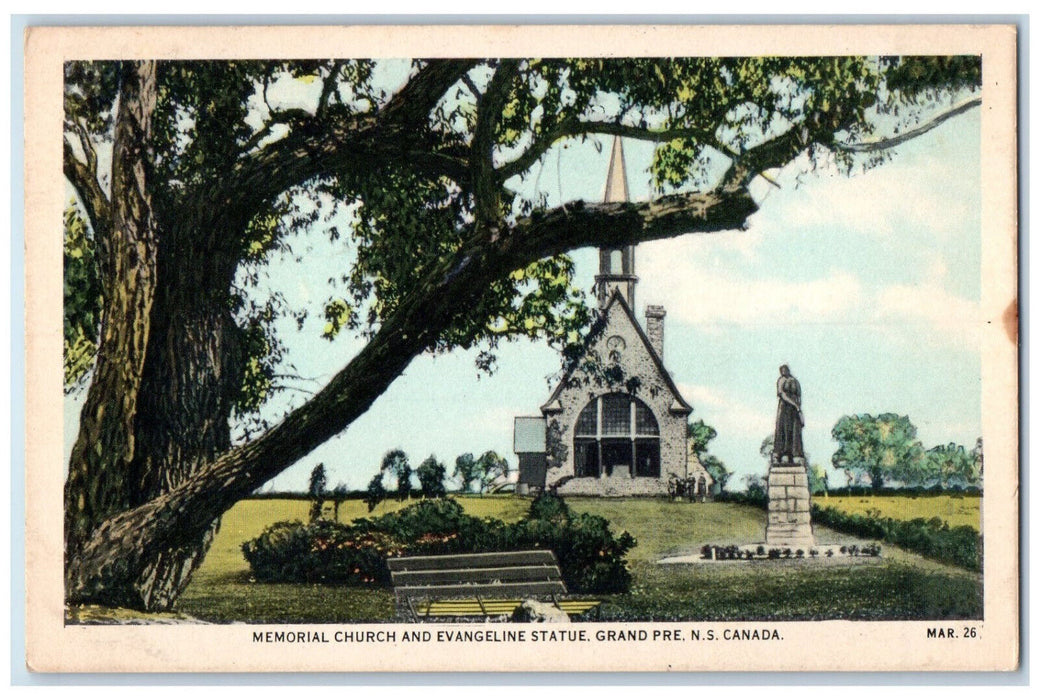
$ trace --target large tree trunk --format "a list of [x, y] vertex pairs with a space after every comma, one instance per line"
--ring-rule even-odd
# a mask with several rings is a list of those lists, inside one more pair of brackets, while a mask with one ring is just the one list
[[[136, 573], [82, 598], [82, 570], [76, 563], [84, 545], [103, 521], [166, 494], [230, 447], [229, 418], [235, 393], [241, 382], [240, 334], [229, 311], [228, 294], [237, 259], [231, 251], [214, 249], [234, 237], [213, 234], [221, 226], [209, 217], [192, 217], [189, 212], [164, 213], [149, 192], [147, 153], [155, 98], [155, 65], [150, 63], [128, 64], [124, 70], [113, 157], [112, 232], [101, 236], [104, 313], [96, 370], [83, 412], [66, 485], [66, 591], [69, 602], [90, 602], [148, 610], [168, 610], [204, 556], [219, 523], [214, 517], [192, 525], [192, 536], [174, 547], [147, 551]], [[219, 207], [196, 206], [195, 211], [221, 211]], [[204, 226], [210, 235], [197, 235]]]
[[[135, 415], [132, 422], [133, 457], [98, 471], [94, 484], [120, 483], [126, 510], [148, 502], [173, 490], [230, 447], [229, 417], [241, 378], [240, 333], [231, 315], [227, 298], [234, 257], [213, 250], [199, 251], [177, 244], [191, 239], [172, 225], [159, 250], [158, 278], [163, 281], [152, 303], [146, 355], [141, 367]], [[74, 592], [81, 589], [81, 572], [74, 562], [67, 563], [70, 601], [84, 600], [153, 611], [169, 609], [189, 581], [208, 548], [219, 522], [212, 516], [191, 524], [192, 536], [170, 548], [154, 548], [145, 553], [138, 572], [84, 599]]]
[[98, 525], [110, 516], [140, 504], [126, 476], [135, 451], [134, 421], [137, 414], [142, 372], [150, 333], [151, 313], [157, 282], [158, 239], [149, 187], [147, 154], [157, 93], [155, 62], [125, 63], [121, 71], [121, 85], [113, 148], [111, 230], [96, 230], [103, 295], [103, 319], [100, 330], [98, 355], [94, 375], [81, 416], [79, 434], [73, 448], [65, 491], [65, 512], [66, 584], [71, 587], [75, 572], [68, 567]]
[[[223, 224], [192, 219], [173, 226], [160, 251], [159, 275], [162, 282], [153, 307], [151, 335], [144, 369], [135, 435], [138, 445], [130, 476], [142, 503], [163, 495], [182, 484], [201, 468], [231, 447], [229, 420], [237, 390], [241, 385], [240, 332], [230, 312], [228, 294], [238, 258], [213, 241], [235, 240], [234, 236], [213, 236], [213, 230], [227, 231]], [[140, 575], [127, 581], [120, 604], [150, 610], [168, 610], [187, 585], [204, 556], [220, 523], [217, 519], [205, 519], [192, 528], [194, 535], [174, 548], [152, 550], [143, 562]], [[210, 235], [199, 236], [200, 227]]]

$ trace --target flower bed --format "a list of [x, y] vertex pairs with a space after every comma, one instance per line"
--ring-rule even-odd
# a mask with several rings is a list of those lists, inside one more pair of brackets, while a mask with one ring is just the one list
[[705, 544], [701, 549], [702, 558], [708, 560], [743, 560], [747, 561], [766, 560], [831, 558], [836, 556], [847, 557], [881, 557], [881, 546], [875, 542], [865, 545], [835, 545], [810, 548], [768, 547], [764, 545], [750, 546]]

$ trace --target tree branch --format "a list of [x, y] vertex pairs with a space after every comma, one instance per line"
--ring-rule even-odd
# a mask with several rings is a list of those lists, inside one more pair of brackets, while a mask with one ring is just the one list
[[478, 103], [482, 96], [482, 94], [467, 72], [461, 76], [461, 80], [463, 83], [469, 90], [472, 94], [474, 98]]
[[478, 64], [479, 60], [469, 59], [436, 59], [428, 62], [390, 101], [380, 112], [386, 120], [418, 128], [425, 128], [429, 114], [441, 99], [447, 90]]
[[86, 159], [86, 164], [89, 170], [94, 174], [93, 179], [98, 180], [99, 171], [96, 151], [86, 128], [81, 120], [77, 118], [71, 121], [71, 125], [77, 135], [80, 145]]
[[92, 229], [99, 238], [107, 236], [111, 228], [111, 208], [108, 198], [102, 189], [97, 179], [96, 172], [78, 158], [69, 144], [66, 140], [63, 144], [64, 151], [63, 170], [65, 176], [75, 189], [83, 205], [90, 222]]
[[500, 219], [501, 197], [500, 181], [495, 176], [493, 159], [496, 131], [513, 81], [519, 70], [519, 60], [502, 60], [490, 81], [484, 95], [478, 99], [478, 111], [471, 146], [470, 164], [473, 171], [473, 186], [477, 226], [483, 228]]
[[897, 136], [870, 142], [847, 144], [836, 143], [831, 144], [834, 149], [850, 152], [875, 152], [892, 148], [930, 131], [949, 119], [981, 105], [982, 101], [980, 97], [968, 101], [937, 116], [920, 126]]
[[320, 119], [324, 114], [331, 96], [338, 86], [338, 77], [345, 62], [338, 60], [333, 61], [333, 65], [328, 76], [323, 81], [321, 94], [319, 97], [317, 107], [315, 113], [315, 117]]
[[343, 110], [327, 109], [321, 118], [312, 117], [299, 121], [285, 138], [272, 142], [242, 159], [229, 179], [228, 191], [249, 193], [250, 201], [243, 204], [253, 206], [315, 176], [337, 170], [375, 168], [390, 159], [403, 161], [462, 182], [470, 180], [468, 164], [456, 160], [444, 151], [430, 134], [427, 123], [430, 112], [451, 85], [475, 64], [477, 60], [437, 60], [429, 63], [415, 76], [380, 110], [373, 114], [350, 114]]

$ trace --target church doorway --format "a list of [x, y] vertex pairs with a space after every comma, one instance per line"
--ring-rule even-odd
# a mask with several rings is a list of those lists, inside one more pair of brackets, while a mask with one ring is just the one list
[[660, 477], [660, 447], [658, 423], [650, 408], [638, 398], [627, 394], [615, 393], [597, 397], [588, 403], [579, 415], [575, 426], [574, 447], [574, 460], [575, 476], [584, 477], [596, 476], [619, 477]]

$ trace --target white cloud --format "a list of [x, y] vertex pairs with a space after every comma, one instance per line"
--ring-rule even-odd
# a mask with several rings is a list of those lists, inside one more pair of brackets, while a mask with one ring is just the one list
[[695, 410], [694, 417], [699, 418], [716, 428], [720, 435], [767, 435], [773, 428], [775, 417], [772, 411], [772, 404], [768, 404], [770, 410], [765, 410], [760, 406], [753, 406], [715, 387], [682, 383], [678, 383], [678, 387], [682, 395], [693, 405]]
[[979, 348], [980, 310], [978, 302], [952, 294], [946, 287], [947, 269], [940, 261], [930, 267], [922, 281], [916, 284], [897, 284], [886, 287], [878, 293], [874, 313], [875, 320], [891, 325], [910, 324], [924, 327], [931, 331], [926, 337], [934, 343], [947, 343], [967, 347]]
[[875, 324], [890, 338], [904, 337], [908, 343], [951, 346], [957, 348], [979, 348], [980, 311], [978, 302], [951, 291], [951, 274], [942, 259], [933, 255], [930, 264], [918, 281], [888, 283], [879, 277], [835, 266], [815, 279], [792, 281], [770, 270], [755, 275], [748, 266], [733, 266], [704, 245], [707, 238], [694, 236], [653, 243], [640, 250], [642, 269], [647, 271], [640, 280], [639, 297], [666, 305], [671, 322], [696, 326], [699, 332], [715, 334], [727, 327], [861, 323]]
[[664, 245], [645, 251], [648, 267], [655, 272], [640, 284], [646, 297], [665, 304], [671, 317], [681, 323], [697, 324], [702, 330], [709, 330], [713, 324], [748, 325], [771, 323], [795, 324], [828, 322], [844, 318], [863, 303], [863, 284], [852, 274], [843, 270], [832, 270], [822, 277], [805, 281], [788, 281], [774, 276], [762, 277], [737, 274], [720, 266], [701, 267], [675, 264], [685, 252], [673, 245]]
[[902, 240], [908, 235], [928, 234], [938, 240], [948, 240], [965, 230], [966, 225], [978, 226], [980, 211], [980, 193], [976, 176], [941, 158], [925, 158], [898, 154], [892, 161], [861, 174], [845, 176], [832, 167], [823, 167], [812, 173], [797, 177], [807, 167], [802, 158], [783, 170], [778, 180], [783, 190], [772, 192], [766, 191], [759, 205], [773, 208], [770, 219], [783, 225], [787, 230], [824, 229], [834, 228], [835, 212], [841, 212], [842, 229], [880, 238]]

